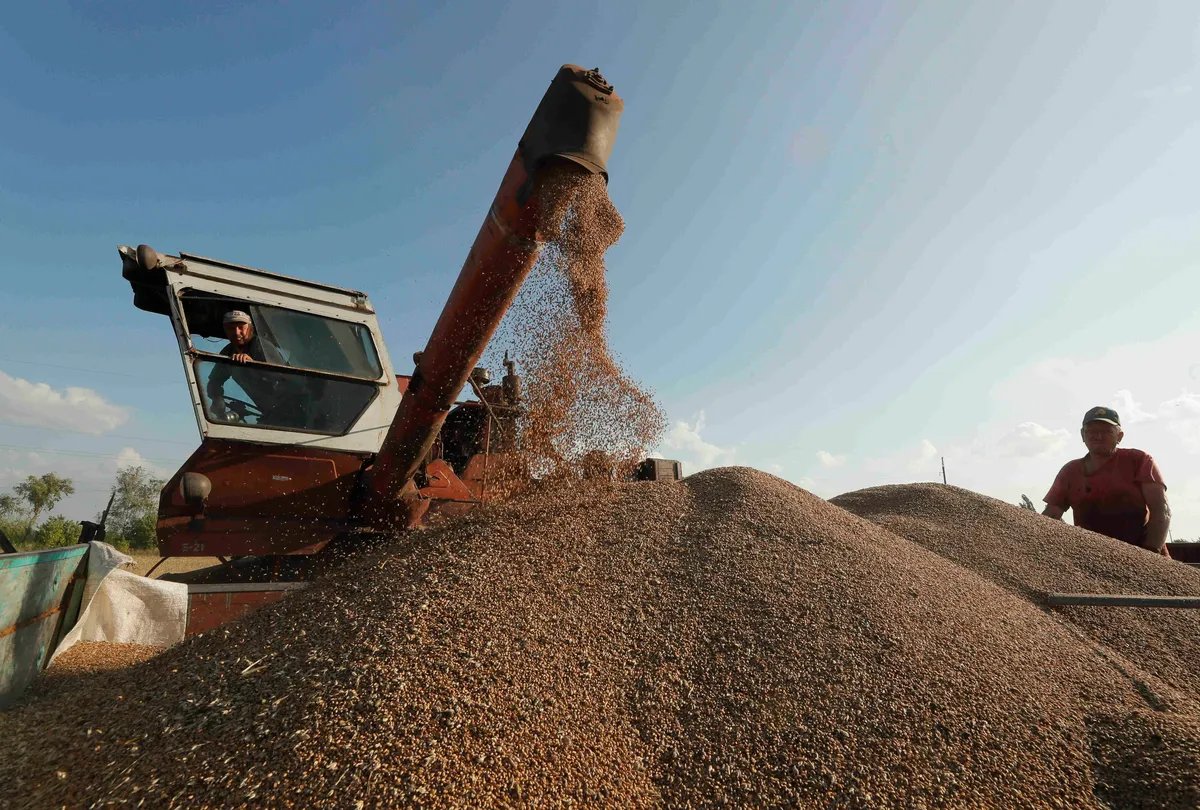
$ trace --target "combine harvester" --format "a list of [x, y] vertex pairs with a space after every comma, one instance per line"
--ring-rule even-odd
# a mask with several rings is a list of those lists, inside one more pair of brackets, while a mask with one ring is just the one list
[[[204, 632], [301, 587], [343, 548], [365, 533], [388, 533], [417, 526], [434, 513], [461, 513], [498, 495], [518, 465], [512, 453], [522, 385], [511, 362], [498, 385], [476, 364], [539, 254], [535, 189], [549, 171], [565, 164], [577, 171], [605, 174], [624, 102], [598, 72], [566, 64], [559, 70], [528, 125], [424, 351], [416, 353], [411, 375], [397, 375], [384, 345], [375, 311], [366, 294], [183, 253], [165, 257], [146, 245], [121, 247], [122, 273], [133, 289], [135, 307], [169, 317], [178, 341], [202, 442], [161, 492], [156, 536], [162, 557], [217, 557], [222, 563], [176, 579], [186, 580], [186, 634]], [[76, 547], [0, 556], [0, 705], [17, 695], [45, 665], [78, 616], [88, 568], [89, 541], [102, 539], [103, 527], [89, 524]], [[282, 362], [236, 362], [224, 353], [225, 315], [233, 310], [248, 314], [258, 338], [278, 347]], [[681, 478], [679, 462], [647, 459], [637, 473], [643, 479]], [[476, 400], [455, 401], [467, 385]]]

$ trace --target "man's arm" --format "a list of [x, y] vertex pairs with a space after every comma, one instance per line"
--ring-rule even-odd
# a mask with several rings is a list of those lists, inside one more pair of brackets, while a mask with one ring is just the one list
[[1171, 512], [1167, 499], [1165, 486], [1157, 482], [1143, 482], [1140, 486], [1149, 511], [1149, 520], [1146, 527], [1146, 538], [1143, 546], [1152, 551], [1161, 551], [1167, 540]]
[[1050, 489], [1044, 497], [1043, 500], [1047, 505], [1041, 514], [1059, 521], [1069, 507], [1069, 503], [1067, 479], [1070, 463], [1061, 469], [1056, 476]]
[[1043, 510], [1042, 515], [1050, 517], [1054, 519], [1061, 520], [1067, 508], [1052, 504], [1047, 504], [1046, 508]]
[[206, 390], [210, 404], [210, 411], [217, 416], [223, 416], [225, 412], [225, 406], [223, 388], [225, 383], [231, 376], [231, 369], [225, 363], [214, 363], [206, 385]]

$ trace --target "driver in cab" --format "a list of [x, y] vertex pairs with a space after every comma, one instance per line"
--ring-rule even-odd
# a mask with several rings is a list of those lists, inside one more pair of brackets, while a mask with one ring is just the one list
[[282, 404], [279, 375], [271, 372], [246, 366], [251, 361], [279, 365], [288, 365], [279, 349], [269, 341], [257, 335], [251, 317], [245, 311], [231, 310], [223, 316], [223, 328], [229, 343], [220, 353], [231, 359], [233, 364], [216, 364], [208, 380], [206, 389], [214, 416], [221, 421], [238, 421], [227, 413], [223, 386], [231, 377], [246, 393], [261, 412], [265, 420]]

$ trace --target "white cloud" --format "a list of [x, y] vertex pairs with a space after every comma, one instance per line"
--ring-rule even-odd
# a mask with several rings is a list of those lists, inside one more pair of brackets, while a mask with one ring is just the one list
[[900, 461], [907, 460], [904, 466], [908, 473], [919, 475], [930, 475], [929, 470], [936, 470], [940, 462], [939, 459], [941, 454], [938, 448], [928, 439], [923, 438], [915, 453], [902, 454]]
[[1116, 409], [1127, 424], [1135, 424], [1158, 411], [1157, 407], [1142, 407], [1142, 402], [1162, 402], [1180, 390], [1180, 386], [1200, 383], [1200, 364], [1194, 363], [1195, 347], [1200, 341], [1200, 329], [1183, 331], [1142, 343], [1130, 343], [1093, 354], [1051, 357], [1032, 363], [998, 382], [991, 393], [996, 413], [1014, 414], [1046, 424], [1060, 423], [1078, 427], [1078, 421], [1085, 411], [1094, 405], [1108, 405]]
[[1005, 455], [1023, 457], [1038, 457], [1053, 453], [1062, 452], [1071, 437], [1066, 429], [1058, 429], [1052, 430], [1032, 421], [1021, 423], [1001, 437], [995, 445], [999, 455]]
[[118, 453], [115, 460], [115, 468], [118, 470], [133, 467], [141, 467], [154, 477], [163, 478], [170, 477], [171, 471], [147, 459], [133, 447], [124, 447]]
[[704, 439], [701, 434], [705, 427], [705, 413], [702, 411], [696, 415], [693, 425], [681, 420], [673, 423], [666, 434], [660, 447], [653, 455], [671, 457], [683, 462], [685, 475], [716, 466], [725, 466], [733, 463], [736, 449], [732, 447], [722, 447]]
[[60, 391], [44, 383], [36, 383], [10, 376], [0, 370], [0, 420], [31, 426], [58, 429], [65, 428], [99, 436], [118, 427], [129, 418], [128, 410], [109, 402], [101, 395], [93, 390], [79, 387], [68, 387]]
[[847, 455], [836, 455], [822, 449], [816, 452], [816, 457], [821, 466], [827, 468], [839, 467], [845, 465], [847, 459]]
[[1162, 403], [1159, 407], [1159, 414], [1169, 420], [1187, 420], [1200, 418], [1200, 395], [1191, 393], [1185, 390], [1179, 395]]
[[1192, 454], [1200, 454], [1200, 395], [1190, 393], [1185, 391], [1178, 396], [1164, 402], [1159, 406], [1158, 415], [1163, 419], [1166, 428], [1181, 444], [1186, 451]]
[[1146, 411], [1134, 398], [1132, 392], [1127, 389], [1120, 389], [1113, 396], [1113, 408], [1120, 414], [1122, 425], [1127, 426], [1143, 422], [1152, 421], [1157, 418], [1156, 414]]
[[[940, 451], [930, 440], [923, 439], [915, 447], [910, 445], [890, 454], [870, 457], [855, 463], [849, 463], [849, 457], [836, 457], [843, 460], [836, 465], [821, 464], [821, 469], [804, 478], [805, 483], [800, 485], [815, 492], [823, 497], [830, 497], [852, 490], [881, 484], [940, 480]], [[820, 450], [816, 456], [821, 461]]]

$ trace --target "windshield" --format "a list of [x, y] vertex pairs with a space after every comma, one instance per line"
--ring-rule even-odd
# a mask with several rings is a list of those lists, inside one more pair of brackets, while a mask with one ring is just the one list
[[376, 383], [324, 378], [298, 371], [279, 370], [225, 359], [196, 358], [194, 366], [206, 418], [212, 422], [338, 435], [347, 433], [376, 395], [379, 387]]
[[[202, 354], [192, 360], [205, 417], [210, 422], [336, 435], [347, 433], [378, 394], [382, 368], [369, 328], [362, 324], [188, 289], [179, 297], [192, 347]], [[335, 374], [358, 379], [334, 379], [325, 374]]]
[[[373, 380], [382, 376], [382, 368], [369, 329], [364, 325], [284, 308], [258, 304], [188, 289], [180, 298], [193, 347], [199, 351], [232, 357], [238, 354], [248, 354], [256, 361], [299, 368], [305, 368]], [[246, 344], [252, 350], [244, 352], [238, 350], [234, 340], [240, 324]]]

